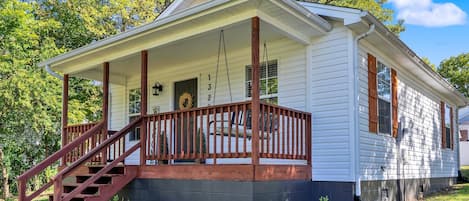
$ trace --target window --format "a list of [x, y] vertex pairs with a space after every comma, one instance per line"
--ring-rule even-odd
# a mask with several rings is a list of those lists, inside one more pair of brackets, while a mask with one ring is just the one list
[[451, 109], [446, 103], [445, 106], [445, 113], [444, 122], [445, 136], [444, 136], [446, 140], [445, 147], [446, 148], [450, 149], [452, 148], [451, 146], [452, 142], [451, 135], [452, 135], [451, 128]]
[[392, 130], [391, 123], [391, 69], [380, 62], [378, 62], [377, 69], [377, 81], [378, 103], [378, 129], [379, 133], [387, 134], [391, 134], [391, 128]]
[[[128, 101], [129, 107], [129, 123], [131, 122], [140, 115], [141, 105], [141, 92], [140, 88], [137, 88], [129, 90], [129, 103]], [[140, 138], [140, 129], [141, 128], [137, 127], [129, 133], [129, 140], [132, 141], [139, 140]]]
[[[278, 104], [278, 64], [277, 60], [272, 60], [267, 62], [268, 64], [267, 66], [265, 62], [260, 63], [260, 80], [259, 84], [260, 90], [260, 96], [261, 100], [269, 103]], [[246, 92], [246, 97], [252, 97], [252, 65], [248, 65], [246, 68], [246, 80], [245, 84]]]

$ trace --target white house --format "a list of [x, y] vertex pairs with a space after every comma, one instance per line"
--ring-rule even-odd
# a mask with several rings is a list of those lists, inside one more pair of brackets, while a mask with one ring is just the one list
[[[396, 36], [367, 11], [291, 0], [270, 1], [266, 0], [175, 0], [173, 4], [153, 22], [50, 59], [40, 64], [48, 69], [66, 74], [64, 85], [67, 90], [69, 75], [103, 81], [105, 94], [103, 107], [105, 121], [86, 128], [64, 124], [63, 145], [69, 150], [80, 147], [77, 136], [98, 135], [101, 129], [119, 131], [106, 141], [97, 139], [97, 149], [93, 142], [76, 155], [63, 151], [63, 165], [71, 168], [58, 176], [74, 175], [68, 172], [81, 167], [92, 168], [82, 161], [116, 161], [102, 166], [109, 169], [115, 168], [118, 162], [124, 162], [124, 173], [137, 172], [122, 185], [104, 193], [98, 190], [89, 195], [83, 195], [93, 181], [79, 185], [79, 191], [62, 183], [59, 176], [54, 182], [64, 191], [56, 191], [55, 196], [88, 200], [102, 200], [117, 193], [130, 200], [315, 200], [326, 195], [333, 200], [415, 200], [419, 195], [453, 184], [458, 174], [458, 124], [455, 112], [457, 108], [468, 104], [468, 100], [428, 66]], [[105, 174], [93, 172], [98, 180]]]

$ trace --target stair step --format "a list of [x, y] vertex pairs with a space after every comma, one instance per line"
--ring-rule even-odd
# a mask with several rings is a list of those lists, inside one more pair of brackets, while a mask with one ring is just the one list
[[[121, 165], [118, 165], [107, 172], [107, 174], [123, 174], [125, 171], [125, 166]], [[89, 165], [87, 166], [90, 174], [96, 173], [101, 170], [101, 169], [105, 167], [105, 165]]]
[[[103, 186], [110, 185], [108, 184], [90, 184], [80, 193], [83, 194], [96, 194], [99, 192], [99, 188]], [[79, 183], [65, 183], [67, 184], [63, 184], [63, 192], [65, 193], [69, 193], [74, 190], [74, 189], [80, 185]]]
[[[83, 201], [88, 198], [96, 198], [100, 196], [96, 195], [82, 194], [78, 194], [74, 196], [73, 197], [71, 200], [72, 201]], [[62, 197], [65, 197], [69, 194], [67, 193], [63, 193]]]
[[[126, 176], [123, 174], [103, 174], [103, 175], [93, 183], [98, 184], [111, 184], [113, 176], [114, 177], [119, 177]], [[88, 179], [94, 175], [95, 174], [82, 174], [74, 176], [76, 177], [76, 183], [82, 183], [86, 181]]]

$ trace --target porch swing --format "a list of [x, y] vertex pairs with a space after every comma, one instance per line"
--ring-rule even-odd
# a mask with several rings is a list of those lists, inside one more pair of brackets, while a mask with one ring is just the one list
[[[250, 141], [252, 138], [251, 115], [251, 110], [247, 110], [244, 116], [243, 111], [239, 111], [231, 112], [231, 121], [226, 120], [222, 121], [211, 121], [210, 124], [215, 123], [221, 123], [222, 126], [217, 126], [215, 132], [210, 134], [227, 136], [232, 137], [236, 137], [236, 130], [241, 130], [246, 131], [246, 136]], [[230, 99], [230, 103], [232, 103], [232, 93], [230, 79], [228, 61], [226, 49], [226, 44], [224, 34], [224, 30], [220, 30], [218, 50], [216, 69], [214, 88], [213, 101], [213, 105], [215, 105], [218, 80], [220, 64], [220, 57], [223, 50], [224, 61], [225, 63], [226, 76], [228, 84], [229, 95]], [[270, 132], [277, 130], [277, 125], [274, 126], [272, 118], [268, 118], [264, 121], [271, 121], [269, 122], [260, 122], [260, 126], [265, 125], [271, 125], [270, 128], [264, 128], [265, 131]], [[267, 45], [264, 40], [263, 49], [263, 61], [259, 67], [263, 65], [268, 66], [268, 56]], [[249, 89], [251, 89], [251, 83], [249, 83]], [[239, 127], [246, 127], [245, 129], [243, 128], [240, 129]], [[247, 118], [245, 122], [243, 118]], [[231, 130], [231, 133], [227, 133]], [[261, 135], [261, 139], [264, 139]], [[246, 125], [243, 123], [246, 122]], [[231, 129], [228, 129], [229, 126]], [[231, 125], [227, 124], [231, 123]], [[238, 129], [234, 128], [238, 127]]]

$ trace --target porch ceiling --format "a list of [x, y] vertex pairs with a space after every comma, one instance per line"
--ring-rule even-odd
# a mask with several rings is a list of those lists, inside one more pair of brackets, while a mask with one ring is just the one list
[[[251, 23], [249, 19], [236, 24], [218, 29], [199, 35], [167, 45], [156, 47], [148, 50], [149, 68], [150, 72], [157, 70], [166, 70], [176, 65], [180, 65], [186, 63], [197, 62], [202, 58], [208, 58], [213, 59], [215, 65], [217, 57], [220, 35], [220, 31], [224, 29], [224, 33], [227, 55], [230, 56], [230, 52], [241, 50], [250, 51], [251, 39], [250, 31]], [[110, 82], [116, 84], [124, 84], [126, 78], [132, 77], [140, 75], [140, 65], [141, 63], [140, 52], [110, 61]], [[261, 41], [273, 41], [286, 37], [277, 31], [275, 27], [265, 22], [261, 22]], [[90, 69], [71, 74], [74, 76], [90, 79], [97, 80], [102, 80], [102, 65], [99, 64]]]
[[97, 42], [41, 63], [41, 65], [48, 65], [54, 70], [74, 76], [80, 76], [90, 79], [101, 80], [100, 74], [102, 63], [110, 61], [110, 82], [120, 83], [122, 79], [139, 73], [140, 61], [139, 53], [143, 50], [149, 50], [149, 64], [161, 68], [167, 68], [177, 63], [194, 61], [200, 58], [205, 58], [217, 55], [219, 34], [220, 29], [225, 29], [227, 45], [231, 50], [250, 47], [250, 19], [257, 15], [261, 20], [261, 40], [274, 40], [281, 37], [287, 37], [303, 44], [310, 44], [312, 39], [316, 36], [325, 34], [330, 26], [327, 21], [312, 13], [308, 13], [304, 8], [290, 0], [275, 1], [265, 0], [254, 0], [220, 1], [216, 0], [207, 3], [208, 9], [194, 8], [156, 21], [140, 28]]

